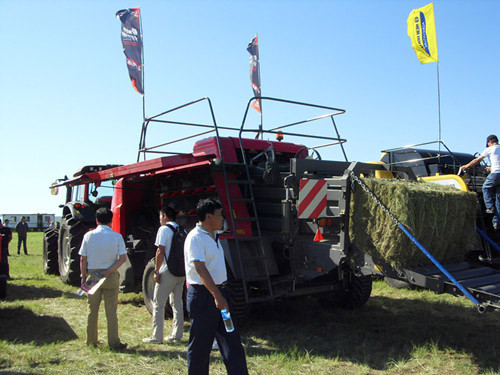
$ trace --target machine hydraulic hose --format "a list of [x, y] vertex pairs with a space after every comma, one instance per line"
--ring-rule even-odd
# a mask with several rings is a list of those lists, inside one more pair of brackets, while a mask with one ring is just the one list
[[487, 310], [485, 306], [481, 305], [479, 301], [450, 274], [418, 241], [408, 230], [385, 206], [368, 187], [359, 177], [355, 175], [353, 171], [349, 169], [349, 174], [353, 181], [359, 184], [364, 191], [371, 197], [384, 212], [388, 214], [395, 223], [405, 234], [433, 263], [461, 292], [477, 306], [478, 312], [483, 313]]

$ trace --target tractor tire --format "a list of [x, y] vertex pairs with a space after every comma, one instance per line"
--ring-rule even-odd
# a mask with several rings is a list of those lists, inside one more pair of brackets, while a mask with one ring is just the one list
[[352, 274], [350, 276], [350, 282], [348, 288], [342, 292], [327, 296], [320, 297], [319, 302], [326, 307], [338, 307], [350, 309], [357, 309], [363, 307], [370, 297], [372, 288], [372, 279], [371, 275], [367, 276], [356, 276]]
[[351, 281], [348, 289], [341, 297], [339, 301], [339, 305], [344, 308], [351, 309], [356, 309], [360, 308], [364, 306], [368, 300], [371, 294], [372, 288], [372, 275], [364, 276], [359, 276], [351, 275]]
[[235, 321], [238, 327], [244, 326], [249, 315], [250, 314], [251, 306], [246, 302], [242, 280], [230, 279], [232, 280], [228, 280], [228, 287], [230, 295], [230, 300], [232, 311], [231, 313], [233, 321]]
[[62, 220], [59, 232], [59, 245], [58, 259], [60, 279], [67, 284], [78, 286], [80, 285], [80, 257], [78, 253], [84, 236], [90, 228], [86, 223], [76, 220], [69, 215], [68, 215]]
[[153, 302], [155, 283], [153, 276], [154, 276], [155, 258], [153, 258], [147, 263], [143, 273], [142, 286], [142, 291], [144, 303], [146, 307], [150, 314], [153, 314]]
[[44, 232], [43, 239], [43, 271], [47, 274], [59, 275], [58, 254], [58, 235], [59, 233], [57, 229], [48, 229]]
[[[156, 258], [152, 258], [146, 265], [143, 275], [142, 284], [143, 299], [146, 307], [150, 314], [153, 314], [153, 304], [155, 283], [154, 279], [155, 259]], [[173, 311], [168, 300], [165, 306], [165, 318], [173, 318]], [[184, 283], [183, 294], [183, 303], [184, 315], [187, 316], [186, 305], [186, 295], [187, 291]]]

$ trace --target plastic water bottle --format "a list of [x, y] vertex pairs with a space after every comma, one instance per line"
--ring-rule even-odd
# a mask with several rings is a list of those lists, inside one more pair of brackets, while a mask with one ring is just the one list
[[221, 312], [226, 331], [229, 333], [234, 331], [234, 327], [232, 319], [228, 310], [226, 309], [222, 309]]

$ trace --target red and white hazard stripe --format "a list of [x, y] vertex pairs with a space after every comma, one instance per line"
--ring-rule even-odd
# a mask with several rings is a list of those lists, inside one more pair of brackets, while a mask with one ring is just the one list
[[312, 219], [326, 216], [327, 194], [327, 182], [324, 180], [301, 179], [299, 187], [298, 216], [299, 219]]

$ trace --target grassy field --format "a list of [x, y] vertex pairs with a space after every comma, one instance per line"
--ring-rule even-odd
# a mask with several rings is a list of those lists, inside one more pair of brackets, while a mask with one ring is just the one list
[[[359, 312], [336, 309], [325, 310], [313, 297], [277, 303], [255, 311], [242, 333], [250, 374], [500, 374], [500, 311], [478, 316], [473, 305], [465, 299], [419, 290], [399, 290], [390, 288], [383, 281], [375, 281], [371, 300]], [[121, 294], [118, 311], [121, 339], [130, 344], [126, 352], [116, 353], [109, 350], [104, 344], [95, 349], [85, 347], [86, 301], [76, 295], [76, 288], [63, 284], [58, 277], [45, 275], [42, 270], [42, 233], [29, 233], [29, 256], [16, 254], [17, 238], [11, 244], [11, 274], [14, 280], [9, 282], [7, 300], [0, 302], [0, 373], [21, 374], [180, 374], [186, 372], [186, 352], [189, 324], [185, 322], [185, 335], [180, 345], [146, 345], [140, 341], [151, 333], [151, 317], [143, 304], [141, 294]], [[225, 369], [217, 351], [212, 353], [211, 374], [225, 374]], [[104, 310], [100, 317], [100, 340], [106, 343]], [[166, 331], [170, 330], [170, 321], [166, 321]]]

